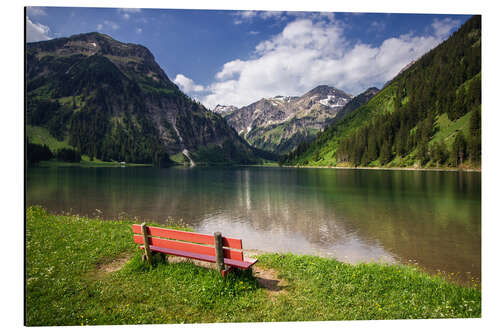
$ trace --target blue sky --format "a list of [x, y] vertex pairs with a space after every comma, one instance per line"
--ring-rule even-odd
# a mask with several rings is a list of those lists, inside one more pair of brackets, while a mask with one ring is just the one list
[[191, 10], [41, 7], [29, 7], [27, 11], [27, 41], [43, 40], [94, 31], [105, 33], [120, 41], [140, 44], [149, 48], [164, 71], [183, 91], [211, 108], [218, 104], [247, 105], [261, 98], [279, 95], [300, 95], [320, 84], [328, 84], [355, 95], [372, 86], [380, 87], [406, 65], [440, 43], [468, 19], [469, 15], [399, 14], [240, 11], [222, 10]]

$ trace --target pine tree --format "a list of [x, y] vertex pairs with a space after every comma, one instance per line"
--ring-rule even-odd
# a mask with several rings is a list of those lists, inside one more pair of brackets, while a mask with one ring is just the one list
[[475, 108], [471, 113], [471, 117], [469, 123], [469, 132], [470, 136], [481, 136], [481, 117], [480, 110], [479, 108]]
[[382, 146], [381, 149], [380, 158], [380, 162], [383, 166], [384, 165], [388, 163], [392, 160], [392, 147], [389, 141], [385, 141]]
[[427, 142], [420, 142], [417, 147], [417, 154], [416, 156], [417, 158], [420, 162], [422, 166], [426, 164], [428, 160], [428, 147]]
[[465, 137], [462, 132], [463, 131], [459, 131], [454, 140], [452, 148], [452, 157], [456, 166], [458, 166], [462, 165], [466, 157], [467, 149], [467, 144], [465, 138]]

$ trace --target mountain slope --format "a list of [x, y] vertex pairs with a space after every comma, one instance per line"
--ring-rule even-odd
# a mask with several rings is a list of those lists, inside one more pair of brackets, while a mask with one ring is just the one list
[[331, 123], [330, 126], [340, 121], [347, 115], [368, 102], [370, 100], [381, 90], [375, 87], [371, 87], [362, 93], [358, 95], [349, 101], [338, 113]]
[[175, 84], [171, 82], [147, 48], [139, 45], [121, 43], [106, 35], [95, 33], [87, 33], [64, 38], [27, 44], [26, 52], [27, 60], [26, 76], [27, 84], [27, 125], [48, 129], [51, 135], [60, 141], [67, 140], [70, 145], [92, 158], [143, 163], [168, 164], [170, 155], [183, 153], [202, 163], [203, 159], [198, 151], [210, 151], [219, 163], [251, 163], [257, 161], [254, 152], [220, 116], [209, 111], [182, 93]]
[[481, 146], [481, 16], [474, 16], [447, 40], [426, 54], [399, 74], [366, 104], [358, 108], [320, 133], [311, 144], [301, 146], [281, 159], [281, 163], [290, 165], [371, 166], [404, 166], [440, 167], [455, 166], [476, 167], [480, 166]]
[[224, 116], [228, 123], [254, 147], [273, 152], [278, 154], [289, 151], [304, 141], [310, 141], [318, 131], [322, 129], [333, 120], [345, 104], [351, 100], [352, 96], [338, 89], [324, 85], [315, 88], [300, 97], [291, 97], [277, 96], [273, 98], [264, 98], [247, 106], [232, 111]]

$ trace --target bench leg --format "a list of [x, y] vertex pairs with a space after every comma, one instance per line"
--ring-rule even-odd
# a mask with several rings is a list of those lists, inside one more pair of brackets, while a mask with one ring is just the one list
[[229, 274], [229, 272], [233, 270], [233, 268], [231, 265], [230, 267], [222, 270], [221, 271], [222, 276], [225, 277]]

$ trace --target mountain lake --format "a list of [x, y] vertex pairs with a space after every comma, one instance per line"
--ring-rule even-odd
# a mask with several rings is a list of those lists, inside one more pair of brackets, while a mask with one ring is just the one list
[[193, 168], [177, 167], [163, 169], [146, 167], [100, 168], [58, 167], [30, 167], [27, 172], [26, 205], [41, 205], [53, 213], [68, 213], [112, 219], [125, 218], [164, 223], [171, 218], [191, 227], [198, 232], [211, 234], [218, 231], [227, 236], [242, 238], [244, 249], [330, 256], [349, 263], [368, 262], [387, 262], [414, 263], [432, 273], [440, 271], [457, 276], [459, 280], [481, 279], [481, 173], [475, 172], [282, 168], [274, 167], [197, 167]]

